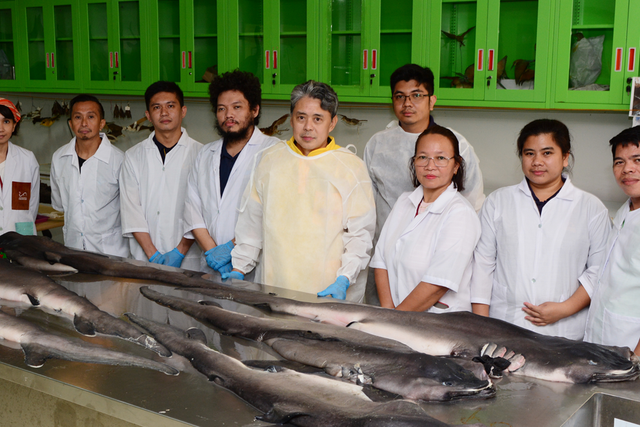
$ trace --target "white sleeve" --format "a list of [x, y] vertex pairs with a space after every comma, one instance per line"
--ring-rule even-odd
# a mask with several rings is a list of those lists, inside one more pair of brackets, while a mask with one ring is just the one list
[[120, 190], [120, 198], [122, 229], [123, 236], [128, 237], [132, 237], [132, 232], [144, 232], [149, 233], [148, 224], [145, 217], [139, 193], [140, 186], [138, 174], [130, 154], [125, 154], [125, 158], [121, 169], [119, 182]]
[[60, 190], [58, 183], [58, 178], [56, 170], [56, 163], [55, 154], [51, 164], [50, 171], [51, 200], [52, 207], [56, 210], [60, 211], [64, 211], [64, 208], [62, 202]]
[[590, 244], [587, 262], [587, 268], [578, 279], [587, 292], [590, 297], [592, 297], [597, 283], [600, 269], [604, 264], [606, 259], [608, 246], [607, 246], [609, 235], [611, 231], [611, 220], [607, 209], [602, 205], [602, 211], [597, 215], [592, 218], [589, 224], [589, 238]]
[[192, 230], [200, 228], [207, 228], [203, 215], [202, 201], [199, 195], [198, 178], [200, 175], [199, 167], [202, 150], [197, 157], [188, 177], [187, 188], [184, 211], [184, 226], [185, 224], [184, 235], [185, 238], [193, 239]]
[[490, 198], [485, 201], [480, 212], [481, 235], [473, 255], [473, 266], [470, 287], [471, 303], [490, 304], [492, 291], [493, 279], [496, 265], [497, 251], [497, 244], [494, 219], [495, 210], [494, 201]]
[[35, 222], [38, 212], [40, 200], [40, 180], [39, 165], [33, 153], [31, 153], [32, 163], [31, 191], [29, 211], [34, 222], [34, 234], [35, 232]]
[[353, 190], [343, 202], [343, 222], [345, 230], [342, 236], [344, 252], [341, 258], [341, 266], [337, 272], [337, 276], [342, 275], [348, 278], [350, 283], [354, 284], [360, 272], [366, 268], [370, 259], [372, 247], [372, 243], [376, 222], [375, 205], [373, 197], [373, 191], [369, 180], [358, 182]]
[[464, 182], [465, 190], [460, 193], [471, 203], [471, 204], [478, 213], [485, 199], [483, 184], [483, 178], [479, 163], [480, 162], [473, 148], [469, 143], [464, 136], [454, 131], [455, 134], [459, 141], [459, 146], [460, 154], [463, 158], [465, 162], [465, 178]]
[[263, 218], [262, 189], [260, 185], [257, 172], [246, 188], [240, 206], [241, 206], [235, 230], [235, 246], [231, 253], [233, 268], [241, 271], [246, 274], [253, 270], [256, 265], [262, 248], [263, 238]]

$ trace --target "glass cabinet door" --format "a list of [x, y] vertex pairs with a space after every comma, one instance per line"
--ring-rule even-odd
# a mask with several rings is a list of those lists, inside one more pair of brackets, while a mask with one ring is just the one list
[[556, 97], [555, 102], [560, 103], [601, 104], [622, 104], [626, 88], [625, 67], [625, 60], [627, 56], [627, 28], [629, 0], [560, 0], [560, 12], [558, 25], [560, 29], [557, 42]]
[[[633, 77], [638, 77], [640, 74], [638, 55], [638, 49], [640, 49], [640, 26], [636, 23], [638, 15], [640, 17], [640, 2], [636, 1], [629, 1], [629, 8], [627, 30], [627, 43], [625, 51], [626, 57], [623, 64], [623, 69], [625, 74], [624, 79], [624, 87], [622, 105], [623, 108], [630, 106], [631, 100], [633, 81]], [[634, 103], [637, 107], [640, 94], [640, 88], [638, 88], [636, 94], [636, 99]], [[640, 114], [640, 111], [636, 111], [636, 114]]]
[[18, 56], [17, 54], [18, 48], [17, 44], [18, 34], [13, 30], [19, 28], [18, 21], [18, 15], [14, 7], [14, 2], [7, 3], [5, 2], [0, 2], [0, 87], [5, 88], [15, 88], [19, 87], [21, 77], [25, 73], [20, 73], [21, 69], [21, 65], [17, 64]]
[[438, 47], [432, 46], [432, 58], [439, 62], [433, 61], [431, 68], [435, 76], [435, 95], [442, 100], [482, 100], [484, 96], [486, 42], [487, 12], [488, 5], [486, 1], [454, 1], [442, 0], [440, 12], [432, 20], [440, 20], [434, 27], [440, 29], [434, 40]]
[[550, 20], [552, 9], [550, 0], [494, 0], [489, 4], [487, 38], [486, 63], [485, 100], [512, 101], [545, 102], [549, 81], [548, 71], [550, 61]]
[[186, 15], [193, 18], [191, 27], [193, 32], [187, 39], [191, 43], [183, 54], [182, 64], [187, 73], [186, 79], [193, 91], [206, 94], [210, 83], [222, 70], [220, 63], [221, 50], [219, 46], [222, 38], [218, 36], [219, 22], [222, 16], [219, 2], [215, 0], [192, 0], [189, 4], [193, 9]]
[[45, 48], [45, 11], [43, 6], [26, 6], [27, 28], [28, 66], [28, 86], [38, 86], [37, 82], [46, 82], [49, 69], [51, 65], [50, 60], [50, 51]]

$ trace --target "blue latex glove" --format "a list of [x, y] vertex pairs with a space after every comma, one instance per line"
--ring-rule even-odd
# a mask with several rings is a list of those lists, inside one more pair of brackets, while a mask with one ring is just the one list
[[337, 278], [335, 282], [325, 289], [317, 294], [318, 297], [322, 297], [331, 295], [334, 298], [342, 300], [346, 300], [346, 291], [350, 285], [349, 281], [346, 276], [341, 275]]
[[241, 273], [236, 271], [232, 271], [228, 273], [222, 273], [221, 276], [222, 279], [225, 280], [229, 278], [233, 279], [244, 280], [244, 275]]
[[219, 271], [220, 268], [226, 264], [230, 263], [232, 259], [231, 255], [234, 245], [232, 241], [229, 241], [223, 245], [219, 245], [205, 252], [205, 255], [208, 266], [213, 269]]
[[230, 273], [233, 269], [232, 263], [231, 262], [227, 264], [226, 264], [221, 267], [216, 271], [219, 271], [221, 274]]
[[158, 251], [156, 251], [149, 259], [150, 262], [158, 264], [164, 264], [164, 260], [165, 256]]
[[177, 248], [174, 248], [173, 250], [163, 255], [164, 259], [162, 263], [162, 264], [174, 267], [180, 267], [183, 260], [185, 256], [179, 252]]

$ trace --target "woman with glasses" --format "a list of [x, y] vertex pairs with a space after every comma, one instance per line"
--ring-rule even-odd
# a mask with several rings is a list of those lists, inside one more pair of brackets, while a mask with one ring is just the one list
[[409, 166], [415, 191], [401, 194], [383, 226], [370, 266], [375, 269], [376, 285], [381, 306], [406, 311], [421, 311], [442, 312], [471, 310], [469, 286], [473, 251], [480, 236], [480, 223], [473, 207], [460, 193], [464, 188], [464, 161], [460, 155], [458, 140], [450, 129], [435, 125], [430, 127], [419, 136], [416, 142], [414, 155]]
[[475, 312], [503, 320], [545, 335], [561, 336], [572, 339], [583, 339], [587, 310], [597, 277], [599, 267], [604, 261], [607, 240], [611, 225], [607, 209], [596, 197], [574, 187], [565, 171], [571, 155], [570, 135], [566, 126], [557, 120], [541, 119], [527, 124], [521, 131], [517, 141], [517, 151], [520, 158], [524, 177], [520, 184], [499, 189], [487, 197], [480, 214], [482, 235], [475, 251], [471, 292]]

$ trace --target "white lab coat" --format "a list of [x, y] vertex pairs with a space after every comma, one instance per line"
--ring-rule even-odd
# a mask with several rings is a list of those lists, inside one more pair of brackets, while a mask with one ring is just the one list
[[416, 216], [416, 212], [424, 195], [422, 186], [418, 187], [412, 192], [401, 195], [389, 215], [379, 238], [370, 267], [388, 270], [389, 283], [394, 305], [399, 305], [415, 288], [421, 281], [444, 287], [449, 289], [439, 301], [449, 308], [432, 307], [427, 311], [438, 313], [458, 311], [471, 311], [470, 292], [473, 252], [481, 232], [479, 219], [475, 211], [468, 201], [451, 185], [423, 212]]
[[627, 346], [634, 350], [640, 339], [640, 210], [630, 211], [630, 201], [627, 201], [618, 211], [614, 220], [614, 225], [608, 243], [608, 255], [592, 300], [587, 321], [585, 340], [600, 344], [618, 346]]
[[121, 150], [111, 144], [106, 135], [101, 133], [102, 140], [95, 154], [85, 161], [80, 171], [75, 137], [67, 144], [61, 147], [53, 154], [50, 173], [52, 208], [65, 212], [65, 221], [63, 232], [65, 245], [71, 248], [124, 257], [129, 257], [128, 241], [122, 236], [120, 204], [119, 177], [124, 155]]
[[[263, 150], [279, 142], [277, 138], [266, 136], [256, 126], [251, 137], [238, 156], [231, 171], [224, 193], [220, 196], [220, 166], [221, 152], [223, 148], [223, 138], [206, 145], [199, 151], [194, 166], [189, 175], [185, 208], [184, 213], [185, 237], [193, 238], [191, 231], [198, 228], [205, 228], [217, 244], [223, 244], [233, 239], [241, 199], [252, 172], [259, 161]], [[204, 256], [201, 257], [200, 271], [212, 272], [213, 270], [208, 267]]]
[[260, 259], [255, 280], [264, 284], [311, 293], [322, 291], [341, 275], [345, 275], [351, 284], [347, 292], [347, 300], [361, 302], [363, 298], [375, 224], [375, 211], [371, 183], [362, 160], [344, 147], [308, 157], [296, 153], [283, 141], [266, 150], [244, 195], [235, 231], [236, 245], [232, 253], [232, 266], [246, 273], [251, 271]]
[[[120, 178], [121, 206], [123, 235], [129, 239], [131, 253], [136, 260], [148, 261], [148, 257], [133, 236], [134, 232], [149, 232], [152, 242], [160, 253], [169, 252], [177, 247], [184, 234], [184, 209], [186, 197], [188, 176], [193, 166], [196, 156], [203, 145], [188, 136], [186, 130], [182, 127], [182, 137], [166, 156], [164, 165], [158, 149], [153, 140], [155, 131], [145, 140], [126, 151]], [[193, 244], [182, 262], [181, 268], [199, 270], [201, 251], [197, 244]]]
[[490, 304], [490, 316], [503, 320], [542, 334], [565, 337], [571, 339], [583, 339], [587, 309], [547, 326], [536, 326], [524, 318], [526, 314], [521, 310], [525, 301], [537, 305], [547, 302], [563, 302], [573, 295], [581, 283], [589, 296], [593, 293], [599, 270], [605, 259], [607, 238], [611, 227], [607, 209], [598, 198], [573, 186], [569, 178], [565, 176], [566, 180], [560, 192], [545, 205], [540, 216], [525, 177], [520, 184], [502, 188], [492, 193], [485, 202], [480, 214], [482, 235], [474, 253], [474, 263], [471, 287], [471, 303]]
[[[409, 163], [415, 152], [415, 144], [419, 134], [405, 132], [397, 121], [392, 121], [386, 129], [373, 135], [366, 145], [364, 153], [364, 160], [373, 184], [376, 207], [377, 222], [375, 235], [377, 239], [392, 208], [400, 195], [414, 189], [409, 168]], [[465, 160], [465, 189], [461, 194], [467, 198], [476, 211], [479, 211], [485, 199], [482, 174], [479, 165], [479, 160], [473, 148], [464, 136], [449, 128], [458, 139], [460, 155]]]
[[[34, 155], [31, 151], [25, 149], [8, 142], [7, 154], [5, 162], [5, 170], [2, 179], [3, 183], [0, 200], [0, 235], [10, 231], [16, 231], [15, 223], [27, 222], [31, 222], [33, 227], [32, 235], [36, 235], [35, 222], [39, 205], [39, 196], [40, 184], [39, 165]], [[22, 210], [13, 209], [12, 203], [14, 183], [29, 183], [30, 193], [28, 197], [28, 209]]]

